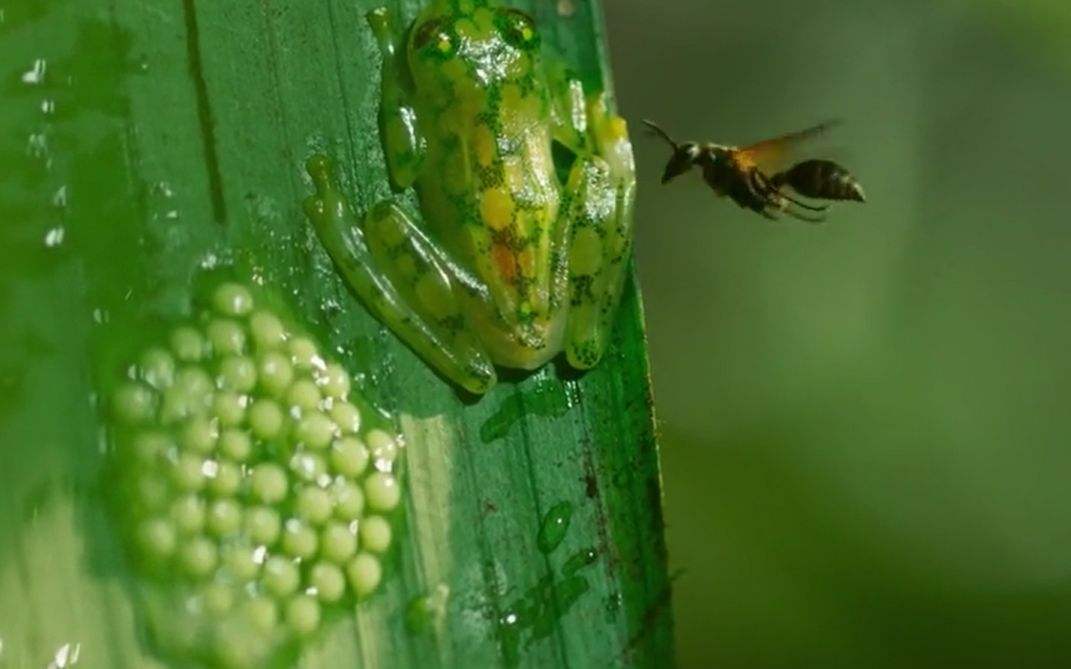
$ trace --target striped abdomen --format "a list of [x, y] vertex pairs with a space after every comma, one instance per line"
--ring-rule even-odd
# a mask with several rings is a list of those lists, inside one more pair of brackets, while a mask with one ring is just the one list
[[853, 200], [865, 203], [865, 195], [861, 186], [845, 168], [831, 161], [825, 160], [808, 160], [797, 164], [788, 170], [774, 175], [770, 180], [775, 187], [788, 185], [801, 195], [813, 198], [833, 200]]

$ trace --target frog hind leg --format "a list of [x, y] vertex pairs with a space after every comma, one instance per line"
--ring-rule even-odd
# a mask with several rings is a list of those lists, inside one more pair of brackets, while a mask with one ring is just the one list
[[399, 207], [388, 201], [375, 206], [359, 221], [334, 183], [328, 158], [315, 155], [306, 165], [317, 192], [305, 200], [305, 210], [318, 236], [343, 278], [366, 307], [429, 364], [446, 377], [473, 393], [482, 394], [495, 384], [496, 377], [493, 365], [480, 343], [471, 335], [460, 306], [459, 291], [480, 289], [459, 276], [448, 262], [439, 256], [432, 243]]
[[567, 360], [574, 368], [583, 369], [593, 367], [604, 353], [628, 269], [633, 235], [632, 225], [635, 194], [635, 170], [625, 121], [610, 112], [604, 96], [599, 95], [588, 102], [589, 137], [597, 155], [580, 155], [573, 167], [566, 190], [566, 216], [571, 218], [568, 235], [568, 260], [570, 305], [566, 343]]

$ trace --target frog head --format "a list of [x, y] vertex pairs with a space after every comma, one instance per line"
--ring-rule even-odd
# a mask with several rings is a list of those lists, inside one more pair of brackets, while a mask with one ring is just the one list
[[418, 87], [432, 89], [439, 87], [447, 88], [461, 98], [484, 94], [484, 90], [507, 81], [520, 81], [538, 69], [540, 38], [533, 19], [522, 11], [502, 6], [493, 0], [434, 0], [421, 13], [413, 24], [408, 37], [408, 57], [414, 81]]

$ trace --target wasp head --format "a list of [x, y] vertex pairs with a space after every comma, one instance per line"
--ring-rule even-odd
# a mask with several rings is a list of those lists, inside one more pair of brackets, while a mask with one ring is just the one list
[[678, 143], [673, 139], [660, 126], [649, 120], [642, 121], [648, 128], [651, 133], [660, 137], [672, 147], [673, 151], [664, 171], [662, 179], [663, 184], [667, 183], [674, 178], [686, 172], [699, 161], [702, 151], [701, 147], [693, 142]]
[[662, 183], [665, 184], [674, 178], [690, 170], [693, 165], [697, 162], [701, 154], [701, 150], [698, 144], [691, 142], [677, 145], [667, 164], [662, 177]]

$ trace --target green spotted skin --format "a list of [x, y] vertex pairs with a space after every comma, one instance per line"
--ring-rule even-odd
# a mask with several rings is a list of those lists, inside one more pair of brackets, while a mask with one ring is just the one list
[[344, 366], [330, 359], [317, 342], [267, 304], [276, 303], [249, 286], [228, 282], [215, 287], [205, 305], [189, 322], [175, 326], [165, 340], [152, 342], [127, 366], [108, 403], [113, 452], [109, 481], [116, 519], [148, 603], [146, 617], [161, 653], [174, 658], [178, 666], [203, 665], [233, 669], [271, 666], [291, 648], [316, 634], [326, 621], [346, 616], [358, 602], [376, 592], [382, 578], [381, 560], [392, 545], [392, 518], [403, 500], [398, 468], [402, 445], [388, 417], [369, 406]]
[[[386, 7], [374, 10], [367, 16], [383, 56], [380, 128], [392, 184], [396, 190], [414, 187], [420, 201], [419, 223], [391, 201], [378, 204], [362, 217], [356, 216], [335, 185], [327, 157], [314, 156], [307, 166], [317, 192], [306, 203], [306, 212], [343, 277], [371, 311], [444, 376], [478, 394], [495, 384], [495, 365], [534, 370], [564, 349], [572, 366], [585, 369], [595, 365], [603, 353], [620, 294], [630, 250], [635, 177], [626, 123], [611, 112], [603, 94], [586, 95], [580, 82], [569, 77], [564, 67], [546, 64], [537, 27], [526, 14], [489, 0], [433, 0], [401, 35]], [[554, 141], [576, 156], [566, 183], [559, 182], [552, 154]]]

